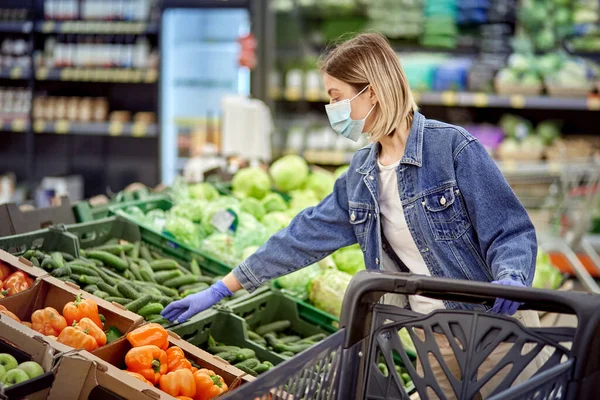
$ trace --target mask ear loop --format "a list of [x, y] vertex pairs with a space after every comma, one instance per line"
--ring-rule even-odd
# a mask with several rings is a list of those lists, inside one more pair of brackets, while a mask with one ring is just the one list
[[363, 93], [367, 88], [369, 88], [370, 85], [366, 85], [368, 86], [364, 86], [366, 87], [362, 89], [359, 93], [349, 100], [350, 102], [352, 101], [357, 97]]

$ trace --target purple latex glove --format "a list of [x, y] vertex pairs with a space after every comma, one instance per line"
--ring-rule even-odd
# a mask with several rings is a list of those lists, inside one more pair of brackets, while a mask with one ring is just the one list
[[[522, 303], [514, 301], [501, 298], [497, 298], [493, 307], [492, 311], [500, 314], [513, 315], [517, 310]], [[526, 287], [523, 283], [510, 279], [506, 278], [498, 281], [494, 281], [490, 283], [503, 285], [507, 286], [520, 287]]]
[[225, 285], [222, 281], [218, 281], [206, 290], [190, 295], [180, 300], [171, 303], [161, 312], [161, 316], [173, 323], [176, 320], [180, 322], [184, 322], [196, 314], [209, 308], [217, 303], [224, 298], [233, 295], [233, 294]]

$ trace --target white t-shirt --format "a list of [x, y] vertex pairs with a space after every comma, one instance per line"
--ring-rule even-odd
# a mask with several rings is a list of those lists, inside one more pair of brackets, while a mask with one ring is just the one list
[[[379, 187], [378, 191], [382, 227], [383, 233], [394, 251], [412, 273], [429, 276], [431, 275], [419, 250], [416, 245], [408, 228], [400, 199], [398, 187], [397, 169], [399, 162], [389, 166], [383, 166], [378, 161], [379, 171]], [[410, 306], [415, 312], [428, 313], [436, 309], [445, 309], [443, 301], [416, 295], [409, 297]], [[398, 269], [388, 255], [382, 255], [383, 269], [393, 271]]]

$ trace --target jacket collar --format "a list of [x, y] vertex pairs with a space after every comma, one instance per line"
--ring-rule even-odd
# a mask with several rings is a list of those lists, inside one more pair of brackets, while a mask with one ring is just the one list
[[[422, 162], [423, 133], [424, 129], [425, 117], [416, 110], [414, 113], [411, 129], [406, 143], [404, 155], [400, 162], [402, 164], [409, 164], [421, 167]], [[367, 174], [376, 167], [379, 154], [379, 143], [370, 144], [370, 151], [368, 157], [362, 165], [357, 171], [362, 174]]]

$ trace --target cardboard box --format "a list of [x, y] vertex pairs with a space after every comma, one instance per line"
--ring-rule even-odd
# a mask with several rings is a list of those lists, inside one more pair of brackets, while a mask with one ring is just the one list
[[[198, 366], [212, 370], [218, 375], [222, 377], [231, 390], [246, 382], [255, 381], [254, 377], [242, 371], [226, 362], [179, 338], [176, 334], [169, 332], [170, 335], [169, 340], [170, 346], [178, 346], [183, 350], [187, 358], [197, 364]], [[116, 367], [120, 369], [125, 369], [126, 367], [124, 360], [127, 353], [132, 347], [125, 337], [123, 337], [105, 346], [94, 351], [92, 354]], [[171, 399], [172, 397], [161, 391], [161, 399]]]
[[160, 390], [128, 375], [117, 368], [85, 351], [81, 350], [62, 355], [56, 368], [54, 382], [47, 400], [120, 400], [125, 399], [146, 400], [175, 399]]
[[34, 266], [30, 261], [22, 257], [17, 257], [5, 251], [0, 250], [0, 261], [4, 262], [8, 264], [15, 269], [20, 270], [35, 278], [48, 275], [48, 273], [42, 269]]
[[[69, 351], [69, 348], [59, 343], [55, 342], [56, 346], [54, 346], [40, 334], [15, 321], [4, 315], [0, 314], [0, 352], [8, 352], [17, 358], [17, 361], [22, 362], [31, 360], [40, 364], [46, 373], [41, 376], [6, 389], [6, 394], [11, 398], [18, 398], [26, 396], [31, 400], [46, 399], [55, 376], [52, 372], [54, 365], [55, 356], [62, 351]], [[8, 346], [12, 346], [17, 349], [26, 354], [17, 354]]]
[[63, 308], [67, 303], [75, 300], [77, 295], [81, 294], [83, 299], [92, 299], [98, 303], [99, 311], [106, 319], [105, 326], [113, 326], [125, 333], [138, 326], [143, 322], [143, 317], [118, 307], [106, 301], [81, 290], [78, 286], [66, 283], [50, 276], [39, 278], [30, 290], [15, 295], [0, 299], [0, 304], [17, 315], [23, 321], [30, 321], [31, 315], [34, 311], [47, 307], [52, 307], [62, 313]]

